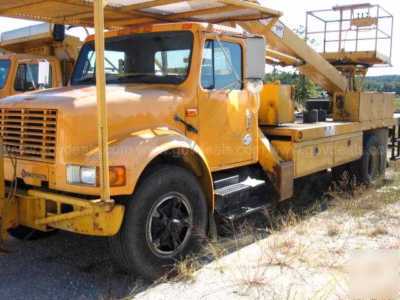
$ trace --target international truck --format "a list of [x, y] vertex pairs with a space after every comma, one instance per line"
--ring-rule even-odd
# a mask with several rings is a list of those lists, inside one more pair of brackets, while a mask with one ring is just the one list
[[44, 23], [2, 33], [0, 40], [0, 99], [12, 95], [40, 89], [57, 88], [67, 85], [69, 78], [71, 74], [74, 62], [76, 60], [81, 42], [79, 38], [65, 35], [65, 26]]
[[[215, 218], [233, 220], [264, 208], [276, 201], [286, 201], [292, 198], [295, 182], [312, 174], [347, 169], [363, 184], [372, 184], [385, 174], [388, 137], [388, 129], [395, 125], [393, 94], [365, 92], [354, 82], [373, 65], [390, 63], [375, 51], [346, 52], [342, 46], [335, 53], [318, 53], [279, 20], [281, 13], [250, 1], [224, 0], [216, 1], [137, 1], [133, 3], [113, 1], [106, 5], [100, 0], [93, 3], [77, 1], [58, 2], [49, 0], [20, 7], [17, 0], [0, 6], [0, 15], [40, 19], [95, 27], [96, 34], [87, 38], [81, 50], [68, 87], [27, 93], [5, 98], [0, 103], [0, 132], [4, 149], [4, 180], [7, 192], [1, 202], [2, 234], [22, 228], [44, 232], [58, 229], [86, 235], [108, 237], [110, 244], [110, 254], [119, 267], [152, 280], [171, 270], [176, 261], [199, 248], [210, 232], [215, 232]], [[317, 111], [311, 111], [308, 123], [295, 120], [293, 108], [293, 88], [279, 83], [263, 83], [266, 61], [293, 66], [328, 92], [333, 109], [332, 119], [320, 120]], [[365, 4], [357, 7], [336, 7], [331, 12], [340, 14], [381, 7]], [[360, 17], [352, 13], [357, 29], [365, 28]], [[374, 17], [371, 13], [373, 31], [383, 14]], [[104, 33], [103, 26], [112, 29]]]

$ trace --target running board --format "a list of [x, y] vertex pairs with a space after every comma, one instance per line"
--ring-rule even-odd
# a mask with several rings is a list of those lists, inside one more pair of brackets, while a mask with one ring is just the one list
[[239, 176], [233, 176], [231, 177], [214, 182], [216, 202], [215, 211], [221, 216], [232, 221], [261, 210], [265, 210], [268, 205], [264, 194], [257, 195], [257, 191], [262, 187], [265, 186], [265, 181], [251, 178], [250, 177], [239, 183]]

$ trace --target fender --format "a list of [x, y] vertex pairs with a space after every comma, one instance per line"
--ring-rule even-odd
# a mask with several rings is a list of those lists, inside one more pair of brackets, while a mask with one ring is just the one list
[[[131, 195], [135, 190], [142, 174], [151, 163], [157, 158], [166, 153], [173, 151], [173, 158], [179, 158], [183, 160], [199, 178], [208, 199], [211, 210], [214, 206], [213, 187], [213, 183], [210, 169], [204, 154], [196, 143], [180, 133], [165, 127], [162, 128], [148, 129], [132, 133], [119, 139], [109, 142], [109, 157], [110, 165], [126, 167], [126, 185], [123, 187], [117, 187], [111, 188], [112, 195]], [[85, 158], [87, 162], [97, 161], [99, 152], [95, 151]]]

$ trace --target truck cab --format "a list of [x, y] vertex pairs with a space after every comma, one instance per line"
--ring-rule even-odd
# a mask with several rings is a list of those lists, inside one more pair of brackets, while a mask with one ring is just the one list
[[4, 52], [0, 56], [0, 99], [11, 95], [38, 90], [65, 86], [69, 80], [73, 65], [79, 51], [80, 41], [77, 37], [65, 36], [64, 27], [62, 26], [43, 23], [2, 33], [0, 40], [0, 50]]
[[12, 95], [43, 89], [59, 87], [63, 85], [62, 75], [60, 63], [55, 57], [44, 57], [26, 54], [4, 54], [0, 56], [0, 98], [3, 98]]

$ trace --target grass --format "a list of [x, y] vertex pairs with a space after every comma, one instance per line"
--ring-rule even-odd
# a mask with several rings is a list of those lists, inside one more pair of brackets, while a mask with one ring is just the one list
[[[268, 219], [264, 235], [257, 234], [259, 230], [246, 223], [233, 230], [231, 235], [220, 240], [208, 243], [202, 253], [196, 257], [190, 257], [176, 264], [175, 272], [177, 276], [173, 282], [192, 283], [196, 282], [197, 273], [205, 264], [213, 262], [215, 271], [222, 277], [231, 278], [227, 285], [232, 284], [239, 287], [248, 297], [256, 295], [261, 299], [266, 292], [274, 293], [274, 287], [269, 271], [279, 269], [279, 274], [292, 273], [301, 278], [305, 268], [310, 268], [326, 274], [338, 274], [342, 275], [346, 273], [344, 260], [346, 252], [351, 251], [351, 247], [347, 240], [359, 237], [366, 237], [371, 241], [377, 241], [381, 238], [393, 237], [393, 228], [385, 222], [391, 218], [383, 216], [391, 211], [386, 211], [385, 207], [400, 201], [400, 163], [391, 166], [385, 186], [380, 188], [368, 188], [364, 186], [357, 186], [353, 183], [349, 184], [349, 178], [332, 186], [331, 190], [321, 199], [311, 199], [309, 205], [298, 210], [295, 205], [264, 216]], [[247, 257], [248, 252], [238, 251], [251, 244], [255, 257]], [[232, 260], [225, 260], [226, 255], [236, 252], [238, 256]], [[321, 213], [321, 201], [328, 203], [326, 213]], [[297, 298], [290, 295], [287, 299]], [[398, 247], [393, 244], [386, 247]], [[400, 246], [400, 236], [397, 244]], [[283, 295], [284, 291], [277, 293]]]
[[384, 180], [384, 187], [373, 187], [359, 186], [354, 182], [347, 185], [348, 179], [344, 178], [342, 182], [335, 183], [330, 193], [332, 199], [330, 202], [330, 207], [353, 217], [361, 217], [368, 213], [377, 211], [383, 207], [400, 201], [400, 189], [398, 188], [400, 185], [400, 167], [399, 163], [392, 165], [390, 177]]
[[379, 237], [377, 236], [387, 235], [388, 233], [387, 229], [385, 227], [381, 226], [377, 226], [377, 227], [370, 231], [368, 235], [369, 237], [374, 238]]
[[188, 257], [178, 262], [175, 266], [175, 270], [174, 270], [176, 275], [177, 276], [172, 279], [176, 282], [180, 282], [193, 283], [195, 280], [195, 275], [196, 271], [200, 268], [200, 264], [199, 260], [195, 257]]
[[340, 233], [340, 226], [336, 224], [330, 224], [329, 226], [328, 224], [327, 235], [330, 237], [335, 237], [339, 235]]

